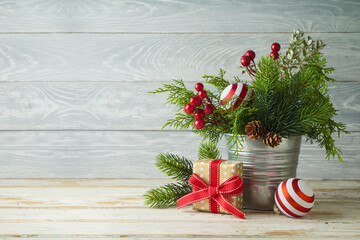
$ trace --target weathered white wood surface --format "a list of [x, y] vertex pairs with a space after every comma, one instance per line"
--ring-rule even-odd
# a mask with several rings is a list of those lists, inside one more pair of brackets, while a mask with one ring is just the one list
[[[196, 81], [206, 74], [217, 74], [220, 68], [227, 70], [230, 76], [240, 75], [241, 71], [237, 68], [240, 64], [239, 59], [248, 49], [253, 49], [259, 56], [270, 53], [270, 45], [277, 40], [285, 50], [291, 33], [255, 34], [242, 34], [0, 34], [0, 81], [167, 81], [173, 78], [182, 78], [186, 81]], [[360, 60], [360, 47], [358, 43], [360, 38], [360, 33], [312, 33], [313, 39], [322, 39], [328, 46], [323, 50], [328, 61], [328, 65], [338, 69], [332, 76], [340, 81], [359, 81], [360, 69], [358, 64]]]
[[[147, 92], [162, 86], [162, 82], [73, 82], [66, 83], [60, 82], [0, 82], [0, 130], [74, 130], [78, 129], [87, 130], [160, 130], [167, 120], [173, 118], [177, 107], [173, 105], [165, 104], [167, 94], [151, 94]], [[336, 119], [347, 124], [349, 130], [360, 131], [360, 82], [344, 82], [331, 85], [330, 92], [335, 108], [339, 110], [339, 115]], [[192, 89], [196, 82], [187, 82], [187, 88]], [[233, 76], [228, 76], [230, 81]]]
[[[0, 132], [0, 177], [5, 178], [101, 178], [107, 177], [114, 178], [158, 178], [164, 177], [154, 165], [154, 159], [157, 154], [164, 152], [170, 152], [185, 156], [192, 160], [197, 160], [197, 150], [201, 139], [190, 132], [166, 131], [168, 132], [147, 131], [14, 131]], [[345, 164], [340, 163], [336, 160], [326, 161], [324, 151], [315, 146], [304, 142], [301, 150], [298, 171], [298, 177], [309, 179], [359, 179], [358, 164], [360, 133], [354, 132], [351, 136], [342, 137], [337, 143], [339, 147], [343, 149]], [[224, 158], [228, 157], [222, 140], [220, 147]]]
[[175, 208], [161, 209], [152, 209], [145, 207], [141, 196], [147, 189], [164, 184], [166, 180], [143, 179], [93, 180], [86, 179], [78, 180], [72, 179], [34, 180], [16, 180], [2, 179], [0, 183], [0, 239], [75, 239], [90, 238], [105, 239], [122, 237], [126, 239], [185, 239], [190, 238], [225, 239], [255, 239], [259, 238], [280, 239], [326, 239], [330, 237], [340, 239], [358, 239], [360, 235], [359, 223], [360, 205], [358, 201], [360, 197], [360, 181], [309, 181], [315, 192], [315, 206], [307, 216], [297, 219], [293, 219], [267, 212], [245, 210], [247, 220], [241, 220], [229, 215], [214, 214], [194, 211], [189, 207], [179, 210]]
[[85, 0], [67, 1], [51, 0], [53, 1], [39, 0], [23, 1], [18, 0], [14, 1], [0, 1], [0, 31], [5, 32], [144, 32], [174, 32], [178, 33], [187, 32], [288, 32], [295, 28], [301, 28], [307, 31], [326, 32], [360, 32], [360, 5], [358, 0], [319, 0], [315, 1], [309, 0], [270, 1], [260, 0], [255, 1], [249, 0], [238, 1], [196, 0], [163, 1], [157, 0], [127, 1], [115, 1], [103, 0], [91, 1]]

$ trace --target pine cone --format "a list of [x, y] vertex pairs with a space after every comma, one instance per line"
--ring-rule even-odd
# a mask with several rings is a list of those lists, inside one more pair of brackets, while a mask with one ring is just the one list
[[259, 121], [251, 121], [246, 125], [245, 130], [246, 135], [253, 140], [257, 140], [261, 138], [266, 132], [265, 126]]
[[282, 142], [282, 138], [279, 133], [276, 133], [273, 131], [269, 132], [267, 132], [263, 137], [263, 143], [273, 148], [276, 146], [277, 146]]

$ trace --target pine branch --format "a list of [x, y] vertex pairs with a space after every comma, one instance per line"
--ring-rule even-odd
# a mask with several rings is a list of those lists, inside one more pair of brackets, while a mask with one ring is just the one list
[[191, 192], [192, 192], [192, 188], [190, 184], [181, 182], [179, 183], [173, 183], [167, 184], [158, 188], [151, 189], [149, 190], [144, 194], [145, 204], [146, 205], [152, 208], [161, 208], [174, 206], [176, 205], [176, 201], [183, 196]]
[[195, 95], [193, 91], [187, 89], [182, 79], [172, 79], [173, 82], [169, 84], [165, 83], [162, 88], [159, 88], [154, 91], [149, 91], [149, 93], [157, 94], [158, 93], [169, 93], [166, 104], [167, 103], [174, 104], [178, 106], [178, 107], [182, 109], [183, 108], [185, 104], [187, 104], [190, 98]]
[[219, 74], [220, 75], [216, 76], [204, 75], [203, 77], [205, 80], [205, 82], [212, 85], [217, 89], [218, 95], [221, 94], [224, 89], [229, 85], [230, 85], [230, 82], [224, 79], [224, 74], [225, 76], [226, 71], [222, 69], [220, 69]]
[[148, 190], [144, 195], [145, 201], [145, 205], [152, 207], [160, 208], [164, 207], [168, 207], [176, 205], [176, 201], [183, 196], [191, 192], [192, 192], [192, 186], [187, 182], [191, 176], [193, 172], [193, 163], [189, 160], [184, 157], [180, 157], [174, 154], [168, 153], [161, 153], [156, 158], [155, 165], [164, 173], [169, 176], [180, 181], [179, 182], [167, 184], [163, 186], [156, 188]]
[[168, 153], [163, 153], [156, 156], [155, 164], [159, 169], [161, 171], [167, 175], [168, 176], [172, 177], [172, 179], [174, 179], [185, 182], [189, 179], [193, 172], [193, 165], [192, 161], [189, 160], [184, 157], [180, 157], [174, 154]]
[[175, 114], [175, 118], [167, 120], [167, 121], [161, 129], [162, 130], [166, 128], [173, 128], [181, 130], [186, 129], [190, 129], [188, 128], [193, 127], [193, 124], [195, 119], [193, 115], [190, 115], [178, 112], [178, 113]]
[[234, 154], [235, 155], [236, 153], [235, 159], [238, 159], [240, 151], [241, 151], [243, 139], [243, 135], [245, 134], [245, 127], [249, 121], [250, 122], [252, 119], [256, 119], [254, 117], [256, 110], [252, 107], [242, 104], [237, 108], [231, 111], [231, 118], [232, 120], [230, 124], [232, 126], [230, 131], [231, 135], [229, 135], [227, 141], [226, 146], [227, 144], [228, 149], [235, 149]]
[[224, 130], [221, 126], [216, 123], [214, 124], [207, 124], [202, 130], [195, 129], [192, 131], [203, 139], [203, 141], [211, 141], [216, 144], [218, 143], [223, 136], [224, 134]]
[[202, 142], [200, 145], [198, 152], [198, 159], [221, 159], [222, 157], [218, 148], [217, 149], [217, 145], [211, 141], [207, 141], [209, 142]]

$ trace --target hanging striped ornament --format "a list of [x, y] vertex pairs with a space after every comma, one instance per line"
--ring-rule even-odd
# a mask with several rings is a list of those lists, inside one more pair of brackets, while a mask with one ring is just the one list
[[[229, 105], [229, 110], [232, 110], [236, 108], [244, 101], [248, 101], [252, 95], [253, 91], [248, 89], [248, 85], [241, 83], [235, 83], [226, 87], [223, 91], [221, 95], [220, 100], [221, 105]], [[232, 107], [230, 104], [232, 104], [233, 103]]]
[[275, 193], [275, 201], [278, 208], [283, 214], [289, 217], [300, 217], [306, 215], [312, 208], [314, 204], [314, 196], [312, 188], [304, 181], [300, 179], [296, 178], [290, 178], [280, 183]]

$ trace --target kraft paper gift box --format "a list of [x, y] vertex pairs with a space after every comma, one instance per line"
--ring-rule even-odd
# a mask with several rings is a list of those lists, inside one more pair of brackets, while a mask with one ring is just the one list
[[[219, 185], [220, 185], [229, 178], [237, 174], [243, 180], [243, 163], [238, 161], [237, 162], [233, 161], [224, 161], [220, 163], [219, 174]], [[193, 172], [200, 176], [208, 185], [209, 183], [209, 170], [210, 162], [214, 159], [205, 159], [199, 160], [194, 162], [193, 167]], [[239, 195], [235, 196], [225, 196], [225, 199], [230, 203], [240, 210], [243, 208], [243, 192]], [[207, 199], [202, 201], [193, 203], [193, 209], [201, 211], [209, 211], [209, 200]], [[223, 210], [220, 205], [220, 213], [228, 213], [224, 209]]]

